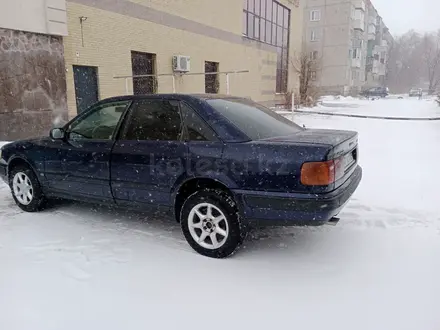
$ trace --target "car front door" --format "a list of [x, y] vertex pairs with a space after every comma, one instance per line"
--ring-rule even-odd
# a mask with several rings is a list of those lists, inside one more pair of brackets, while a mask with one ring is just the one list
[[117, 204], [133, 204], [142, 207], [168, 207], [172, 204], [170, 192], [176, 180], [185, 172], [188, 145], [183, 139], [183, 123], [178, 101], [160, 98], [149, 98], [133, 102], [128, 112], [119, 136], [112, 151], [111, 170], [111, 183], [113, 194]]
[[46, 175], [50, 189], [56, 194], [74, 197], [90, 198], [105, 201], [113, 201], [110, 185], [110, 155], [115, 140], [114, 136], [118, 129], [120, 121], [130, 102], [126, 101], [101, 103], [73, 120], [65, 129], [65, 139], [56, 141], [53, 150], [54, 154], [46, 160]]

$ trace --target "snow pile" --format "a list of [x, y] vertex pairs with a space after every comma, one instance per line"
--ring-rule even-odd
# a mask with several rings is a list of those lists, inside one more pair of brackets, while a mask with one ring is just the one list
[[319, 98], [319, 101], [325, 102], [328, 101], [351, 101], [358, 100], [358, 98], [355, 98], [351, 96], [347, 96], [337, 95], [338, 96], [330, 95], [326, 95], [328, 96], [323, 96]]

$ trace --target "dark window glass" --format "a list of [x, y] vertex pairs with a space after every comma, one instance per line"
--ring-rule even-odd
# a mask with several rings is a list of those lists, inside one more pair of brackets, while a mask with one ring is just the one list
[[116, 128], [124, 111], [129, 103], [129, 101], [124, 101], [120, 102], [116, 102], [99, 105], [84, 116], [86, 117], [80, 117], [71, 124], [67, 128], [69, 139], [74, 140], [92, 139], [93, 140], [111, 140], [115, 133]]
[[[219, 92], [219, 79], [218, 74], [209, 74], [205, 75], [205, 93], [213, 93], [215, 94]], [[205, 61], [205, 73], [212, 73], [219, 72], [219, 63], [215, 62], [213, 62]]]
[[[132, 61], [132, 70], [133, 76], [153, 75], [155, 71], [156, 61], [156, 55], [154, 54], [131, 51]], [[142, 77], [133, 77], [133, 95], [147, 94], [151, 94], [156, 93], [156, 77], [152, 76], [146, 76]]]
[[291, 121], [269, 109], [250, 100], [244, 99], [211, 99], [206, 102], [211, 106], [245, 134], [252, 140], [256, 140], [280, 136], [285, 136], [297, 133], [303, 129]]
[[181, 139], [182, 127], [182, 121], [180, 116], [178, 104], [168, 100], [153, 99], [149, 100], [136, 101], [131, 108], [127, 124], [123, 130], [122, 140], [136, 140], [143, 141], [147, 140], [168, 141], [177, 141]]
[[186, 130], [187, 135], [185, 136], [186, 140], [191, 141], [218, 141], [216, 134], [212, 130], [197, 114], [191, 107], [182, 101], [181, 106], [182, 115], [184, 119]]

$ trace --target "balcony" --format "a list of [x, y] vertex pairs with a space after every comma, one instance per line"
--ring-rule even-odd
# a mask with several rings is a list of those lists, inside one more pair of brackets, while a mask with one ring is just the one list
[[352, 61], [351, 66], [355, 68], [360, 68], [361, 66], [361, 59], [359, 58], [355, 58], [357, 59], [352, 59]]
[[382, 75], [382, 76], [386, 74], [386, 64], [384, 63], [382, 63], [378, 60], [374, 60], [372, 69], [372, 73], [378, 75]]
[[365, 13], [366, 9], [366, 5], [364, 1], [362, 0], [356, 0], [354, 3], [354, 5], [356, 9], [360, 9], [364, 11]]
[[371, 23], [368, 27], [368, 40], [375, 40], [376, 38], [376, 29], [375, 25], [371, 25]]
[[354, 19], [354, 24], [353, 28], [356, 30], [363, 31], [361, 32], [365, 31], [365, 21], [362, 19], [356, 19], [355, 21]]

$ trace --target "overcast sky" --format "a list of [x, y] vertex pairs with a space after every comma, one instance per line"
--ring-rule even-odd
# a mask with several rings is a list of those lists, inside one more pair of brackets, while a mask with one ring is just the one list
[[427, 31], [440, 29], [440, 0], [371, 0], [374, 5], [384, 20], [385, 24], [389, 27], [392, 34], [401, 34], [411, 29], [411, 28], [422, 32]]

